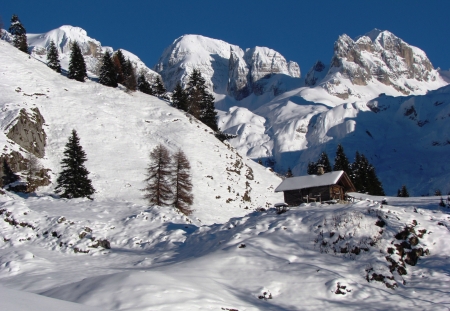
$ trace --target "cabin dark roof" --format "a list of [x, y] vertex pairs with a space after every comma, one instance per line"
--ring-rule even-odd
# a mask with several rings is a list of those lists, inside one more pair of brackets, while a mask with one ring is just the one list
[[292, 190], [323, 186], [333, 185], [338, 183], [339, 179], [341, 178], [345, 171], [334, 171], [320, 175], [310, 175], [302, 176], [287, 178], [281, 182], [281, 183], [275, 190], [275, 192], [287, 191]]

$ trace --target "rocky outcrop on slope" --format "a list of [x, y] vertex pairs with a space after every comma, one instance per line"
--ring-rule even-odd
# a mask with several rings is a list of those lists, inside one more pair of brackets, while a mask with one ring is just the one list
[[[382, 31], [375, 29], [365, 35], [354, 40], [345, 34], [340, 36], [334, 45], [334, 52], [327, 75], [320, 81], [316, 81], [316, 65], [309, 71], [305, 81], [306, 85], [313, 86], [319, 84], [329, 93], [342, 99], [346, 99], [351, 96], [358, 97], [362, 95], [356, 86], [365, 86], [375, 83], [380, 83], [393, 89], [398, 95], [421, 94], [427, 91], [423, 87], [423, 83], [434, 84], [439, 77], [439, 73], [434, 68], [424, 52], [418, 48], [408, 44], [388, 31]], [[440, 86], [427, 88], [430, 89], [436, 88]]]
[[289, 62], [279, 53], [271, 49], [263, 47], [256, 47], [245, 51], [238, 46], [232, 45], [223, 41], [196, 35], [186, 35], [177, 39], [166, 49], [155, 67], [155, 71], [161, 74], [166, 86], [171, 91], [180, 80], [182, 85], [187, 85], [190, 73], [195, 69], [200, 70], [209, 89], [214, 92], [220, 94], [230, 95], [236, 99], [240, 100], [252, 94], [260, 95], [267, 92], [277, 92], [288, 88], [282, 86], [280, 80], [268, 83], [267, 79], [276, 74], [281, 74], [296, 78], [300, 78], [300, 69], [297, 63], [291, 61]]

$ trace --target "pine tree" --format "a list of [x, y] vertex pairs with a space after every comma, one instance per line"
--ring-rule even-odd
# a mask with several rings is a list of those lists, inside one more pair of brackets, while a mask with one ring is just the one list
[[117, 83], [123, 84], [126, 79], [126, 61], [124, 56], [120, 49], [113, 55], [113, 61], [115, 69], [115, 71], [117, 75]]
[[341, 144], [340, 143], [337, 147], [335, 160], [334, 158], [335, 163], [333, 167], [333, 171], [337, 171], [342, 170], [347, 173], [348, 176], [351, 176], [351, 170], [349, 161], [347, 157], [344, 152], [344, 150]]
[[173, 104], [174, 107], [182, 110], [187, 111], [188, 109], [188, 95], [183, 89], [180, 83], [178, 82], [173, 92], [172, 98]]
[[160, 77], [161, 76], [157, 76], [156, 78], [154, 87], [153, 87], [155, 95], [159, 97], [162, 97], [166, 92], [166, 90], [162, 81]]
[[173, 174], [172, 179], [173, 199], [174, 197], [173, 203], [174, 207], [186, 215], [190, 215], [192, 212], [191, 206], [193, 202], [192, 187], [190, 171], [190, 165], [188, 160], [186, 156], [182, 150], [178, 150], [173, 157]]
[[293, 175], [291, 168], [289, 167], [285, 175], [286, 178], [290, 178], [294, 176]]
[[20, 178], [17, 174], [16, 174], [13, 172], [6, 159], [3, 159], [3, 167], [2, 186], [4, 187], [21, 179]]
[[328, 156], [326, 152], [322, 152], [319, 157], [318, 161], [316, 162], [309, 162], [308, 165], [307, 174], [312, 175], [316, 175], [318, 172], [318, 168], [320, 164], [323, 168], [325, 174], [332, 171], [330, 162]]
[[49, 48], [47, 52], [47, 66], [53, 70], [59, 73], [61, 73], [61, 67], [59, 58], [59, 54], [56, 46], [53, 40], [51, 40]]
[[127, 89], [131, 91], [136, 91], [137, 87], [136, 77], [135, 70], [130, 60], [128, 59], [126, 62], [126, 72], [125, 70], [126, 78], [124, 84]]
[[188, 95], [188, 112], [211, 128], [214, 131], [218, 131], [216, 116], [217, 114], [215, 110], [214, 103], [214, 97], [208, 93], [206, 86], [206, 81], [201, 75], [199, 70], [194, 69], [190, 76], [186, 91]]
[[165, 147], [161, 145], [156, 146], [150, 154], [150, 162], [147, 168], [147, 172], [145, 181], [147, 184], [143, 190], [145, 193], [144, 198], [148, 200], [151, 205], [168, 206], [171, 204], [173, 193], [170, 187], [170, 179], [172, 172], [169, 151]]
[[87, 161], [86, 155], [82, 148], [76, 131], [72, 129], [72, 133], [65, 147], [64, 153], [64, 157], [61, 162], [62, 166], [62, 171], [57, 179], [56, 193], [61, 193], [61, 197], [66, 198], [73, 198], [86, 197], [90, 199], [92, 194], [94, 194], [95, 190], [92, 185], [91, 180], [88, 178], [89, 172], [85, 167], [83, 163]]
[[10, 25], [9, 31], [14, 38], [13, 41], [13, 45], [20, 50], [26, 53], [28, 53], [28, 47], [27, 40], [26, 31], [24, 27], [20, 21], [17, 15], [14, 14], [11, 19], [11, 27]]
[[440, 189], [436, 189], [434, 193], [435, 196], [442, 196], [442, 193]]
[[117, 81], [117, 77], [113, 61], [111, 57], [111, 54], [107, 51], [106, 51], [102, 59], [102, 65], [100, 69], [99, 82], [101, 84], [111, 87], [116, 87], [118, 86]]
[[355, 161], [351, 165], [351, 175], [350, 177], [357, 191], [363, 193], [368, 193], [372, 195], [385, 195], [382, 185], [378, 178], [376, 174], [375, 168], [371, 165], [366, 157], [362, 154], [357, 151], [355, 157]]
[[401, 189], [398, 189], [397, 197], [409, 197], [409, 193], [405, 185], [402, 185]]
[[141, 73], [138, 78], [137, 85], [138, 90], [143, 93], [150, 95], [154, 95], [153, 89], [152, 88], [148, 81], [146, 79], [144, 73]]
[[69, 79], [74, 79], [81, 82], [84, 82], [87, 77], [86, 66], [84, 58], [80, 48], [77, 42], [76, 41], [72, 43], [71, 51], [70, 60], [69, 64], [68, 75], [67, 75]]

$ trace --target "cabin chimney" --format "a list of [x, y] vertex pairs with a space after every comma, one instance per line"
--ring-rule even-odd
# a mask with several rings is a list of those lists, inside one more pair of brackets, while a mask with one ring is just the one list
[[320, 165], [317, 165], [317, 175], [323, 175], [324, 173], [324, 166], [322, 164], [318, 164]]

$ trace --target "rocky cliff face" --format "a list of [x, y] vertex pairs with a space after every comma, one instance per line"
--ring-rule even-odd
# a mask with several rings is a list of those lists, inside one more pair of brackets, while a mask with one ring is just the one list
[[160, 73], [168, 89], [172, 90], [180, 80], [185, 86], [194, 68], [200, 70], [210, 90], [218, 94], [230, 95], [236, 99], [240, 100], [252, 94], [260, 95], [264, 93], [284, 89], [279, 85], [275, 88], [271, 83], [267, 83], [267, 79], [276, 74], [281, 74], [297, 78], [300, 78], [300, 69], [297, 63], [290, 61], [289, 63], [280, 53], [268, 48], [260, 47], [244, 50], [237, 46], [218, 40], [196, 35], [186, 35], [179, 38], [165, 50], [155, 68], [156, 72]]
[[437, 88], [428, 85], [439, 84], [437, 87], [441, 86], [437, 80], [442, 80], [423, 51], [408, 44], [388, 31], [382, 31], [375, 29], [365, 35], [354, 40], [345, 34], [340, 36], [334, 45], [334, 54], [332, 58], [326, 76], [321, 81], [317, 79], [319, 71], [315, 68], [317, 64], [309, 71], [305, 81], [306, 85], [311, 86], [320, 85], [329, 93], [343, 99], [351, 97], [364, 97], [364, 92], [359, 90], [357, 86], [365, 86], [372, 84], [384, 85], [392, 89], [394, 95], [423, 94], [428, 89]]

